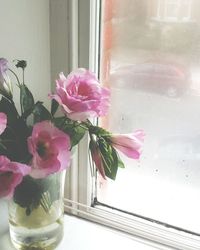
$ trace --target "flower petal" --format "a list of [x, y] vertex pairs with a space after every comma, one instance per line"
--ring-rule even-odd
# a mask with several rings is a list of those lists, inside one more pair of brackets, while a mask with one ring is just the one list
[[28, 166], [27, 165], [16, 162], [11, 162], [8, 158], [4, 156], [0, 156], [0, 198], [5, 197], [9, 198], [13, 196], [14, 191], [16, 187], [16, 186], [20, 184], [24, 176], [29, 174], [31, 170], [32, 169]]
[[30, 175], [35, 178], [43, 178], [51, 174], [62, 170], [68, 167], [70, 162], [70, 150], [71, 146], [70, 139], [69, 135], [65, 133], [57, 128], [49, 121], [44, 121], [35, 124], [33, 128], [32, 135], [28, 139], [28, 146], [29, 152], [33, 155], [32, 164], [32, 170]]
[[56, 94], [50, 96], [50, 98], [54, 98], [63, 108], [64, 113], [71, 119], [76, 120], [82, 121], [92, 117], [98, 117], [106, 114], [108, 110], [109, 106], [110, 90], [101, 86], [98, 81], [95, 75], [91, 72], [85, 69], [81, 68], [72, 72], [66, 77], [61, 73], [59, 78], [56, 82]]
[[6, 128], [7, 124], [7, 115], [4, 113], [0, 112], [0, 134], [2, 134]]

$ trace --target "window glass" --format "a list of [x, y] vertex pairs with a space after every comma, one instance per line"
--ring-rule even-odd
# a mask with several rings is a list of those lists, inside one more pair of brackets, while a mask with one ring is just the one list
[[153, 8], [156, 10], [155, 15], [154, 17], [157, 18], [161, 19], [164, 21], [176, 21], [183, 22], [181, 21], [191, 20], [191, 9], [193, 8], [195, 0], [155, 0], [153, 4], [155, 6], [151, 8]]
[[[102, 5], [102, 25], [100, 56], [101, 54], [100, 77], [102, 82], [111, 89], [111, 108], [108, 116], [100, 121], [102, 125], [114, 133], [130, 133], [138, 129], [144, 129], [146, 134], [141, 159], [137, 161], [121, 156], [126, 165], [126, 169], [119, 169], [116, 181], [98, 179], [97, 196], [98, 201], [117, 208], [195, 232], [200, 232], [200, 223], [198, 219], [200, 208], [199, 196], [200, 188], [200, 107], [200, 4], [199, 0], [188, 1], [142, 0], [117, 0], [107, 1], [103, 0]], [[165, 17], [175, 17], [173, 22]], [[190, 18], [180, 22], [185, 16]]]

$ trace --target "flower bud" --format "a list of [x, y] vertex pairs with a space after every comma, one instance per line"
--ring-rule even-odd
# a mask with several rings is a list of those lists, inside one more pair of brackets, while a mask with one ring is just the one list
[[124, 134], [112, 135], [110, 139], [111, 142], [113, 147], [120, 151], [128, 157], [131, 158], [135, 159], [139, 159], [140, 158], [141, 150], [144, 140], [144, 135], [145, 135], [143, 130], [138, 130], [130, 134]]

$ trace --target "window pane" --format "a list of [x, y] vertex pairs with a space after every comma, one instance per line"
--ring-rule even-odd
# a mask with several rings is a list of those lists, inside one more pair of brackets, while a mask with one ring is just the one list
[[[100, 71], [101, 81], [111, 88], [112, 93], [110, 114], [106, 118], [101, 120], [103, 126], [115, 133], [130, 133], [137, 129], [144, 129], [146, 134], [142, 157], [138, 162], [122, 156], [126, 169], [119, 169], [116, 181], [107, 180], [106, 182], [99, 178], [98, 183], [97, 197], [100, 202], [134, 213], [193, 231], [200, 232], [200, 223], [198, 219], [200, 208], [199, 196], [200, 186], [200, 127], [200, 38], [200, 1], [187, 1], [190, 6], [191, 21], [163, 21], [167, 1], [161, 0], [130, 0], [115, 0], [111, 1], [103, 1], [102, 12], [103, 12], [102, 23], [101, 64]], [[171, 1], [171, 7], [177, 2], [180, 9], [186, 6], [186, 1]], [[169, 16], [174, 16], [174, 12], [168, 8]], [[159, 12], [160, 18], [155, 18]]]
[[168, 4], [166, 7], [166, 17], [168, 18], [172, 17], [177, 18], [178, 16], [178, 8], [179, 6], [175, 4]]

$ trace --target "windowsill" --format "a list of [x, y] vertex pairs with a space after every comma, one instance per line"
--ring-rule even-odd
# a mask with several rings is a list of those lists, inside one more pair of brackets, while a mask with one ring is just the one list
[[[94, 249], [96, 250], [109, 249], [122, 250], [120, 249], [133, 250], [133, 249], [140, 250], [153, 250], [158, 249], [151, 246], [145, 245], [138, 241], [133, 239], [127, 235], [96, 224], [73, 216], [65, 215], [64, 221], [65, 227], [65, 232], [64, 237], [61, 243], [56, 250], [66, 250], [66, 246], [68, 250], [90, 250]], [[0, 250], [14, 250], [9, 238], [8, 227], [6, 219], [7, 217], [5, 204], [2, 205], [2, 202], [0, 202], [0, 206], [1, 222], [4, 223], [0, 225]]]

